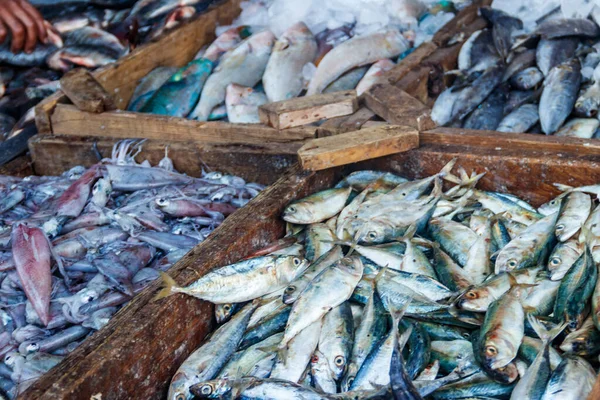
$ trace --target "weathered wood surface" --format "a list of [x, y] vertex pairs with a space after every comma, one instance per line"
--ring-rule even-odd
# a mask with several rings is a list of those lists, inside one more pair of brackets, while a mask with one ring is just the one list
[[483, 6], [490, 6], [493, 0], [477, 0], [470, 5], [459, 11], [457, 15], [437, 32], [433, 37], [432, 42], [437, 46], [442, 47], [447, 45], [449, 41], [458, 41], [465, 40], [469, 37], [463, 38], [459, 37], [466, 26], [470, 25], [478, 19], [478, 9]]
[[259, 116], [262, 123], [269, 126], [279, 129], [283, 129], [301, 126], [307, 124], [325, 119], [349, 115], [357, 111], [358, 107], [358, 99], [354, 90], [306, 96], [267, 104], [259, 107]]
[[[267, 185], [272, 184], [292, 165], [296, 162], [296, 154], [302, 143], [265, 143], [258, 145], [230, 145], [215, 143], [175, 142], [148, 140], [143, 143], [142, 150], [135, 159], [139, 162], [147, 159], [152, 165], [156, 165], [165, 156], [165, 148], [168, 148], [168, 154], [177, 170], [191, 176], [201, 176], [203, 170], [215, 170], [240, 176], [247, 180]], [[29, 144], [35, 172], [40, 175], [57, 175], [77, 165], [90, 166], [96, 163], [102, 158], [110, 158], [113, 145], [119, 140], [113, 138], [71, 137], [67, 136], [39, 135], [30, 140]]]
[[96, 80], [89, 71], [82, 68], [77, 68], [66, 73], [60, 80], [60, 84], [61, 90], [78, 109], [89, 112], [98, 113], [115, 109], [114, 102], [110, 96]]
[[[161, 66], [182, 66], [191, 60], [201, 47], [214, 39], [216, 26], [230, 24], [239, 14], [241, 10], [239, 6], [242, 0], [227, 0], [214, 5], [206, 12], [198, 17], [152, 42], [139, 47], [129, 55], [108, 66], [100, 68], [93, 72], [93, 76], [113, 98], [116, 106], [121, 109], [125, 109], [133, 92], [139, 81], [155, 68]], [[66, 96], [60, 91], [45, 100], [36, 107], [36, 123], [40, 133], [52, 133], [51, 116], [56, 105], [67, 101]]]
[[[156, 282], [142, 292], [115, 316], [108, 325], [83, 343], [60, 364], [30, 387], [20, 398], [44, 400], [69, 399], [89, 399], [93, 396], [104, 399], [162, 399], [166, 396], [169, 381], [181, 362], [200, 344], [213, 327], [213, 308], [211, 304], [183, 295], [175, 295], [157, 302], [152, 301], [160, 286], [160, 282]], [[283, 235], [286, 226], [280, 218], [283, 207], [293, 199], [305, 196], [311, 192], [330, 186], [334, 179], [334, 173], [313, 174], [300, 172], [297, 167], [280, 179], [280, 184], [272, 186], [263, 192], [246, 207], [233, 214], [205, 241], [195, 248], [168, 272], [180, 285], [187, 285], [209, 270], [241, 259]]]
[[419, 132], [412, 127], [388, 125], [384, 125], [355, 131], [339, 135], [310, 140], [298, 151], [298, 158], [303, 169], [316, 171], [366, 160], [406, 151], [419, 147]]
[[[296, 167], [244, 208], [231, 216], [204, 242], [172, 269], [171, 274], [180, 284], [188, 284], [208, 270], [240, 259], [281, 236], [285, 230], [279, 214], [288, 202], [330, 186], [344, 175], [356, 170], [370, 169], [391, 171], [409, 178], [420, 178], [437, 173], [450, 159], [457, 158], [457, 164], [469, 171], [486, 172], [479, 185], [482, 189], [512, 193], [538, 206], [559, 193], [552, 184], [556, 182], [575, 186], [600, 182], [600, 154], [579, 154], [576, 149], [559, 153], [553, 150], [545, 151], [543, 143], [536, 148], [520, 150], [509, 147], [495, 148], [492, 138], [483, 146], [449, 143], [436, 143], [429, 139], [423, 141], [420, 148], [402, 153], [317, 172], [302, 172]], [[134, 398], [163, 398], [172, 375], [178, 366], [201, 342], [212, 327], [212, 306], [179, 294], [158, 302], [150, 302], [158, 290], [157, 282], [146, 290], [116, 315], [106, 328], [98, 332], [29, 389], [22, 398], [49, 399], [89, 398], [100, 393], [103, 398], [117, 399]], [[424, 134], [425, 139], [434, 134]]]
[[52, 118], [53, 133], [63, 135], [104, 137], [109, 136], [115, 138], [142, 138], [173, 141], [200, 141], [228, 143], [249, 143], [262, 144], [266, 141], [281, 142], [288, 142], [302, 140], [316, 137], [317, 126], [304, 126], [281, 130], [257, 124], [233, 124], [222, 122], [206, 122], [148, 114], [128, 112], [118, 110], [99, 114], [82, 112], [72, 105], [58, 104], [55, 108]]
[[396, 86], [391, 84], [376, 84], [365, 93], [364, 101], [367, 108], [391, 124], [409, 126], [418, 128], [418, 118], [425, 115], [428, 115], [430, 111], [428, 107]]
[[24, 155], [16, 158], [0, 167], [0, 175], [7, 175], [19, 177], [23, 177], [33, 175], [34, 173], [30, 156]]
[[424, 42], [395, 66], [391, 69], [383, 74], [383, 78], [387, 78], [388, 82], [394, 84], [400, 80], [414, 68], [420, 65], [424, 59], [436, 51], [438, 47], [432, 42]]

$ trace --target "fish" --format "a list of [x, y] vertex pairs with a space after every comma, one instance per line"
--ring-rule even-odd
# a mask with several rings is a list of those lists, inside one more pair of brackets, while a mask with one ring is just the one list
[[[307, 261], [295, 256], [262, 256], [221, 267], [208, 273], [187, 287], [179, 287], [172, 278], [165, 274], [161, 274], [165, 285], [164, 289], [156, 296], [156, 300], [169, 296], [176, 293], [181, 293], [220, 304], [245, 302], [283, 288], [308, 267]], [[232, 290], [241, 284], [242, 281], [248, 284], [247, 291]]]
[[227, 112], [227, 117], [230, 123], [260, 123], [258, 108], [262, 105], [267, 103], [267, 98], [265, 94], [254, 90], [253, 89], [233, 83], [227, 86], [225, 101]]
[[314, 75], [309, 84], [307, 91], [308, 96], [321, 93], [328, 85], [344, 73], [353, 68], [370, 64], [382, 59], [395, 57], [407, 50], [409, 45], [406, 39], [396, 30], [388, 30], [388, 31], [355, 37], [337, 46], [326, 54], [320, 62]]
[[338, 189], [329, 189], [307, 197], [288, 205], [284, 211], [283, 218], [285, 221], [297, 224], [306, 224], [322, 222], [334, 216], [340, 212], [346, 204], [352, 190], [351, 188], [340, 188]]
[[287, 29], [277, 40], [274, 45], [272, 53], [267, 63], [262, 79], [266, 95], [269, 102], [275, 102], [290, 99], [299, 96], [303, 89], [304, 83], [302, 77], [302, 69], [306, 64], [314, 61], [317, 55], [317, 41], [310, 29], [302, 22], [298, 22]]
[[327, 86], [322, 92], [325, 93], [333, 93], [341, 91], [353, 90], [363, 78], [366, 74], [368, 70], [367, 66], [360, 67], [354, 68], [346, 72]]
[[389, 59], [382, 59], [372, 64], [367, 71], [364, 77], [360, 81], [356, 87], [356, 91], [358, 96], [359, 96], [365, 92], [381, 79], [387, 71], [391, 70], [395, 65], [393, 61]]
[[553, 370], [541, 400], [573, 399], [584, 398], [590, 394], [594, 383], [596, 379], [596, 374], [594, 370], [587, 361], [579, 357], [573, 356], [569, 356], [564, 358], [557, 368]]
[[493, 40], [496, 48], [501, 56], [506, 59], [512, 46], [512, 37], [513, 31], [519, 30], [523, 28], [523, 22], [519, 19], [512, 16], [502, 11], [494, 9], [490, 7], [480, 7], [479, 11], [482, 16], [492, 23], [493, 27], [492, 30]]
[[544, 82], [544, 88], [540, 99], [539, 108], [540, 122], [544, 133], [548, 134], [552, 134], [558, 130], [572, 111], [574, 105], [577, 97], [577, 93], [581, 82], [581, 67], [579, 59], [575, 58], [554, 67], [549, 73]]
[[498, 88], [491, 93], [465, 120], [463, 127], [467, 129], [486, 130], [496, 130], [503, 119], [507, 92], [501, 88]]
[[127, 110], [136, 112], [141, 110], [147, 102], [151, 99], [154, 94], [177, 70], [172, 67], [157, 67], [144, 77], [136, 87], [128, 105]]
[[510, 82], [511, 86], [518, 90], [527, 90], [532, 89], [538, 86], [543, 80], [544, 76], [540, 70], [536, 67], [530, 67], [517, 73], [510, 78]]
[[225, 101], [227, 84], [234, 83], [245, 86], [254, 87], [262, 78], [275, 41], [274, 35], [269, 31], [264, 31], [252, 35], [222, 56], [219, 63], [212, 73], [206, 80], [198, 103], [189, 114], [188, 118], [206, 121], [212, 109]]
[[569, 37], [554, 39], [541, 39], [536, 50], [536, 63], [541, 72], [547, 77], [550, 71], [555, 67], [571, 59], [575, 54], [578, 42], [577, 38]]
[[149, 100], [144, 105], [140, 110], [140, 112], [171, 116], [182, 117], [187, 116], [196, 105], [203, 89], [203, 86], [213, 69], [213, 62], [204, 58], [200, 58], [192, 61], [172, 75], [166, 82], [157, 89]]
[[557, 19], [548, 19], [537, 26], [535, 33], [546, 39], [552, 39], [571, 36], [576, 36], [590, 38], [594, 38], [600, 36], [600, 28], [593, 21], [582, 18], [561, 18]]
[[487, 96], [501, 83], [505, 68], [501, 63], [497, 63], [490, 66], [478, 77], [469, 85], [460, 91], [453, 105], [451, 115], [451, 119], [458, 120], [462, 119], [472, 111], [480, 104], [484, 101]]

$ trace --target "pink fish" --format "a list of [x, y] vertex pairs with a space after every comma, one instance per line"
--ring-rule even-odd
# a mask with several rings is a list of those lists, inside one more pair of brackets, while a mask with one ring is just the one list
[[26, 295], [43, 324], [47, 325], [50, 320], [49, 306], [52, 287], [51, 264], [51, 251], [49, 243], [44, 233], [40, 228], [34, 227], [29, 227], [23, 224], [13, 227], [11, 240], [12, 242], [12, 252], [15, 263], [16, 270]]
[[57, 203], [57, 216], [76, 217], [80, 215], [89, 197], [93, 183], [101, 176], [100, 171], [100, 167], [97, 163], [89, 169], [64, 192], [59, 199]]

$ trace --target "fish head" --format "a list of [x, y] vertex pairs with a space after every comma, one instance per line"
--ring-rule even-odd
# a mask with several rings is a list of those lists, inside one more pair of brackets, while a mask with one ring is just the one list
[[485, 312], [487, 309], [490, 303], [494, 300], [489, 292], [488, 288], [484, 287], [470, 287], [456, 300], [455, 305], [458, 309], [475, 312]]
[[576, 102], [574, 108], [578, 114], [582, 115], [586, 117], [591, 118], [596, 117], [598, 113], [598, 99], [595, 97], [585, 97], [581, 96]]
[[215, 306], [215, 315], [217, 323], [221, 324], [222, 323], [226, 321], [230, 318], [233, 311], [233, 307], [232, 304], [218, 304], [216, 305]]
[[375, 221], [371, 221], [363, 225], [358, 235], [359, 243], [366, 244], [376, 244], [383, 243], [389, 235], [388, 233], [387, 224]]
[[[304, 22], [297, 22], [285, 31], [276, 43], [276, 47], [280, 43], [287, 43], [287, 44], [305, 40], [314, 40], [314, 35], [308, 27]], [[280, 48], [277, 50], [282, 50], [285, 48]]]
[[314, 204], [310, 201], [301, 201], [296, 202], [292, 203], [284, 209], [283, 218], [285, 221], [296, 224], [307, 224], [313, 220], [313, 214]]
[[345, 257], [340, 260], [335, 264], [337, 268], [346, 273], [352, 276], [357, 276], [362, 277], [364, 268], [361, 259], [352, 255], [351, 257]]
[[487, 336], [482, 342], [482, 358], [485, 366], [491, 369], [498, 369], [506, 366], [516, 357], [516, 350], [510, 342], [493, 334]]
[[270, 53], [273, 46], [275, 42], [275, 36], [270, 30], [266, 30], [255, 34], [248, 38], [248, 44], [253, 52], [264, 53]]
[[225, 396], [233, 389], [232, 385], [227, 378], [223, 378], [199, 383], [194, 385], [190, 388], [190, 393], [197, 398], [217, 399], [226, 398]]
[[497, 274], [506, 271], [510, 272], [520, 268], [523, 261], [522, 257], [513, 249], [506, 246], [498, 255], [495, 265], [495, 270]]
[[194, 395], [190, 391], [190, 387], [199, 381], [195, 376], [189, 377], [185, 372], [179, 371], [173, 376], [171, 382], [167, 398], [169, 400], [190, 400], [194, 398]]
[[253, 93], [253, 89], [249, 87], [244, 86], [234, 83], [232, 83], [227, 86], [226, 91], [226, 104], [235, 105], [239, 105], [237, 104], [243, 103], [243, 99]]
[[346, 364], [347, 360], [344, 354], [337, 354], [332, 360], [328, 360], [329, 368], [332, 372], [336, 380], [339, 380], [343, 375], [346, 369]]
[[358, 367], [355, 362], [351, 362], [348, 366], [345, 374], [341, 382], [341, 386], [342, 392], [346, 392], [349, 391], [355, 379], [358, 372]]
[[569, 337], [572, 335], [568, 335], [560, 346], [560, 349], [566, 353], [581, 355], [585, 355], [588, 354], [588, 349], [591, 349], [592, 344], [587, 340], [586, 333], [581, 335], [577, 335], [573, 337]]
[[294, 256], [278, 256], [275, 260], [275, 270], [279, 277], [281, 281], [285, 282], [289, 282], [301, 275], [305, 271], [309, 264], [309, 261], [303, 258]]
[[517, 364], [515, 362], [511, 362], [505, 366], [494, 369], [489, 369], [485, 370], [486, 374], [495, 381], [505, 384], [513, 383], [520, 375]]

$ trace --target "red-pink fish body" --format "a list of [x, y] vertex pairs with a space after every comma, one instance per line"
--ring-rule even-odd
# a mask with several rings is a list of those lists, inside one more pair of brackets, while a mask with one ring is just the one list
[[80, 215], [90, 195], [93, 183], [101, 176], [99, 165], [94, 165], [89, 169], [64, 192], [60, 197], [57, 203], [57, 216], [76, 217]]
[[12, 242], [12, 252], [15, 263], [16, 270], [27, 298], [28, 298], [37, 314], [44, 325], [48, 324], [50, 320], [49, 306], [52, 287], [51, 264], [51, 251], [49, 243], [44, 233], [40, 228], [35, 227], [31, 227], [21, 224], [13, 227], [11, 240]]

